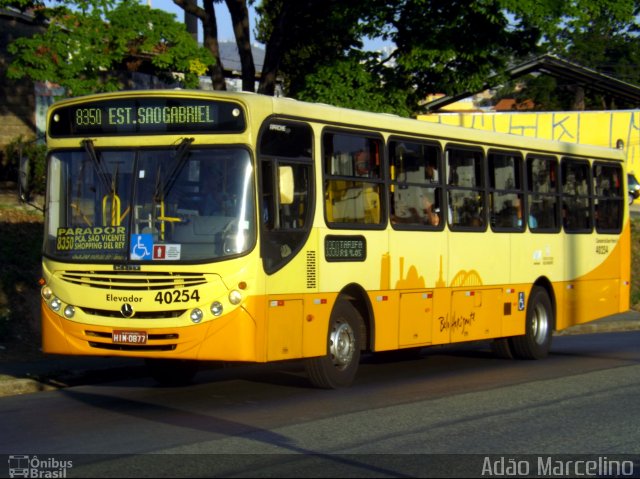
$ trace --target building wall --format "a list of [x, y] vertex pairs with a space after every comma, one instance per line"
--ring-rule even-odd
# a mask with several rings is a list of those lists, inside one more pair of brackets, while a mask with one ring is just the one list
[[521, 112], [451, 113], [420, 115], [419, 120], [428, 121], [472, 128], [521, 135], [574, 143], [588, 144], [606, 147], [615, 148], [619, 140], [623, 141], [627, 157], [627, 169], [640, 178], [640, 110], [618, 110], [614, 111], [552, 112]]

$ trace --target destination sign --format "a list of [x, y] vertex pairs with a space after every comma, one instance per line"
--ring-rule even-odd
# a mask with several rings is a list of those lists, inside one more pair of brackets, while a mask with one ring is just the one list
[[358, 235], [349, 236], [335, 235], [329, 235], [325, 237], [325, 258], [327, 262], [350, 261], [366, 261], [366, 240], [364, 236]]
[[48, 130], [51, 137], [61, 137], [95, 135], [181, 133], [233, 133], [245, 131], [245, 120], [242, 108], [236, 103], [200, 99], [182, 98], [143, 97], [132, 99], [102, 100], [70, 106], [53, 107], [49, 120]]

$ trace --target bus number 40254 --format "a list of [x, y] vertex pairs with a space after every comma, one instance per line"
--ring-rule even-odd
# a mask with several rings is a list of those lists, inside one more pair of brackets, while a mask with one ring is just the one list
[[180, 302], [187, 302], [191, 300], [200, 301], [199, 291], [197, 289], [192, 291], [185, 289], [181, 290], [178, 290], [162, 292], [158, 292], [155, 297], [154, 301], [160, 304], [168, 304]]

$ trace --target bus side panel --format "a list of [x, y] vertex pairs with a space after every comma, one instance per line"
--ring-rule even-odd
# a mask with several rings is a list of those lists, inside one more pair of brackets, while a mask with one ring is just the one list
[[[597, 267], [583, 275], [574, 279], [569, 278], [562, 286], [562, 302], [558, 301], [559, 306], [556, 326], [558, 330], [628, 310], [629, 306], [630, 284], [630, 231], [628, 221], [616, 244], [614, 239], [595, 235], [590, 235], [576, 238], [569, 242], [569, 246], [578, 244], [579, 239], [584, 255], [606, 255], [605, 259]], [[578, 252], [573, 250], [572, 254], [579, 258]]]
[[619, 280], [584, 280], [573, 282], [568, 282], [564, 284], [565, 294], [565, 298], [562, 304], [564, 309], [562, 317], [562, 323], [557, 325], [556, 329], [560, 330], [573, 325], [584, 323], [619, 312]]
[[502, 297], [502, 317], [501, 332], [500, 336], [505, 337], [525, 334], [526, 306], [526, 299], [530, 291], [531, 285], [516, 285], [512, 287], [508, 287], [504, 289]]
[[433, 291], [426, 291], [424, 292], [409, 292], [400, 294], [400, 309], [398, 341], [400, 347], [429, 344], [432, 340], [433, 302]]
[[485, 339], [502, 336], [502, 328], [502, 313], [502, 291], [498, 289], [471, 289], [469, 290], [454, 291], [452, 295], [450, 319], [448, 323], [452, 342], [458, 342]]
[[310, 357], [321, 356], [327, 354], [327, 339], [329, 320], [331, 312], [337, 296], [335, 293], [322, 293], [324, 294], [306, 295], [304, 303], [304, 318], [302, 318], [302, 353], [303, 357]]
[[267, 361], [281, 360], [301, 357], [302, 353], [303, 322], [303, 300], [299, 299], [292, 299], [290, 300], [275, 300], [269, 301], [267, 319]]
[[398, 316], [399, 310], [399, 291], [375, 291], [369, 293], [369, 298], [372, 308], [372, 312], [375, 325], [375, 338], [374, 351], [381, 351], [394, 350], [398, 348], [399, 340], [399, 320]]

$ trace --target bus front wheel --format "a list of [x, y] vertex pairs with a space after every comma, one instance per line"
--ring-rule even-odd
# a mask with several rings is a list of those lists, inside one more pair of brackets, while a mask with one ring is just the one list
[[522, 359], [541, 359], [547, 356], [550, 350], [554, 326], [554, 315], [551, 301], [545, 289], [538, 286], [534, 286], [531, 291], [527, 306], [525, 334], [521, 336], [516, 336], [511, 338], [511, 342], [512, 350], [515, 356]]
[[325, 389], [333, 389], [350, 386], [354, 379], [359, 365], [362, 343], [361, 334], [363, 321], [358, 311], [349, 301], [339, 300], [336, 304], [331, 314], [327, 339], [327, 355], [320, 357], [305, 359], [305, 366], [309, 379], [314, 386]]

